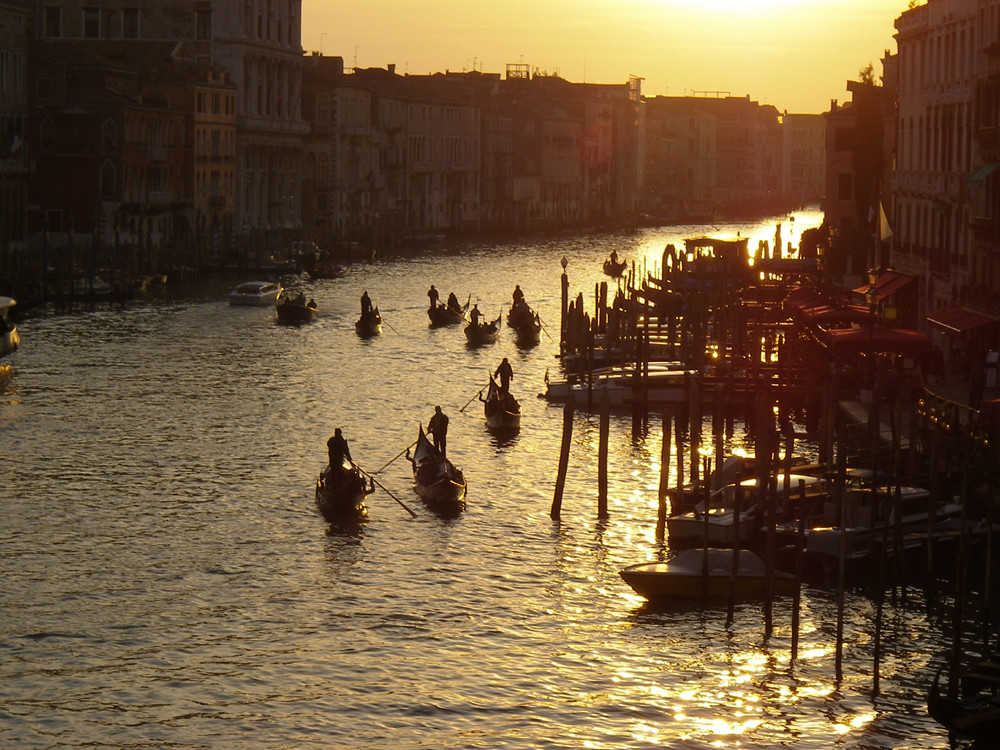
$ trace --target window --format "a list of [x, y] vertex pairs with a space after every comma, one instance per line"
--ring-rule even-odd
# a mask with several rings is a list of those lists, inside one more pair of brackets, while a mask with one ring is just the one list
[[211, 10], [196, 10], [196, 37], [200, 40], [210, 40], [212, 37], [212, 23]]
[[139, 8], [122, 8], [122, 39], [138, 39], [140, 35], [139, 32]]
[[44, 15], [44, 28], [45, 36], [49, 38], [57, 38], [61, 37], [61, 8], [57, 7], [46, 7]]
[[83, 10], [83, 37], [90, 39], [95, 39], [100, 38], [100, 9], [92, 7], [85, 7]]

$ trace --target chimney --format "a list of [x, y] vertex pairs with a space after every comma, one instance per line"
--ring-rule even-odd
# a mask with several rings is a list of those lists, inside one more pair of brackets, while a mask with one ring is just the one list
[[387, 65], [387, 69], [389, 73], [389, 74], [394, 75], [396, 66], [394, 63], [392, 63]]

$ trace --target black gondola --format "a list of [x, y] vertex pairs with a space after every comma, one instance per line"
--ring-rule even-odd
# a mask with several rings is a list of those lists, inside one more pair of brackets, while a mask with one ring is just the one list
[[477, 346], [495, 343], [498, 337], [501, 327], [501, 322], [502, 316], [498, 315], [496, 319], [489, 323], [469, 323], [464, 330], [469, 346]]
[[471, 301], [471, 293], [465, 305], [458, 307], [437, 304], [433, 307], [427, 309], [430, 320], [431, 327], [441, 327], [469, 321], [466, 315]]
[[362, 315], [356, 323], [356, 331], [358, 335], [366, 338], [378, 335], [382, 332], [382, 319], [377, 306]]
[[354, 522], [364, 519], [367, 515], [366, 496], [374, 491], [374, 482], [366, 482], [365, 476], [357, 466], [345, 458], [342, 465], [334, 471], [329, 465], [321, 472], [315, 488], [315, 501], [318, 510], [329, 523], [338, 524]]
[[412, 457], [408, 449], [406, 456], [410, 460], [413, 472], [416, 494], [432, 510], [443, 515], [456, 515], [464, 510], [467, 485], [462, 471], [453, 465], [427, 438], [421, 425]]

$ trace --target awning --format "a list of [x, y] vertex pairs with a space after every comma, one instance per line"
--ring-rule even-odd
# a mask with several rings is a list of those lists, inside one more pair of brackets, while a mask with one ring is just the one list
[[930, 351], [931, 345], [926, 335], [917, 331], [879, 326], [872, 327], [828, 330], [826, 336], [827, 343], [834, 354], [850, 354], [879, 352], [918, 356]]
[[[912, 282], [916, 280], [915, 276], [892, 271], [884, 271], [878, 275], [875, 284], [876, 294], [878, 303], [882, 301]], [[853, 289], [853, 292], [860, 295], [864, 299], [870, 287], [866, 285]]]
[[828, 304], [803, 309], [799, 311], [799, 317], [803, 322], [825, 326], [854, 323], [865, 324], [871, 321], [872, 313], [868, 308], [862, 305]]
[[996, 322], [997, 318], [991, 318], [968, 310], [959, 305], [948, 305], [937, 309], [926, 315], [927, 322], [946, 333], [959, 333]]
[[971, 184], [974, 183], [982, 183], [991, 174], [995, 171], [1000, 164], [994, 163], [988, 163], [978, 168], [968, 179], [967, 182]]

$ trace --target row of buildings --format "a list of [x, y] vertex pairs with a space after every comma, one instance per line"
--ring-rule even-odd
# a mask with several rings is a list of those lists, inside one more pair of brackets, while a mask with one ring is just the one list
[[329, 246], [356, 241], [374, 248], [446, 234], [498, 233], [754, 214], [819, 202], [823, 183], [823, 121], [820, 115], [786, 115], [748, 99], [715, 92], [688, 97], [642, 97], [640, 77], [616, 85], [573, 83], [517, 63], [500, 74], [471, 71], [402, 76], [393, 68], [345, 69], [342, 58], [302, 53], [300, 1], [142, 0], [0, 0], [0, 272], [29, 268], [41, 250], [77, 245], [92, 244], [106, 263], [114, 250], [129, 249], [133, 265], [177, 267], [280, 251], [299, 239]]
[[880, 86], [870, 79], [849, 83], [851, 100], [827, 111], [827, 182], [822, 205], [828, 226], [835, 234], [832, 244], [841, 246], [840, 261], [853, 273], [869, 271], [865, 292], [887, 321], [929, 332], [954, 366], [968, 368], [982, 363], [985, 353], [1000, 349], [1000, 168], [1000, 0], [932, 0], [905, 10], [895, 21], [897, 51], [884, 54]]

